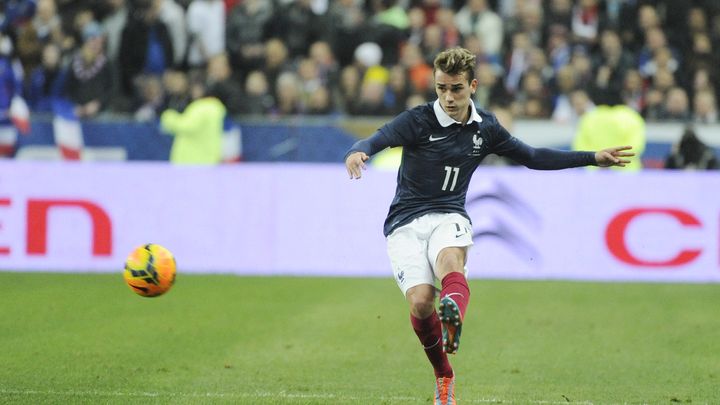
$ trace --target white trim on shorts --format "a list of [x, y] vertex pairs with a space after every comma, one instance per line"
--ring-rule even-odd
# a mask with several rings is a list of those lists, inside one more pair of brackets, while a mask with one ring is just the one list
[[395, 229], [387, 238], [387, 250], [390, 260], [395, 280], [404, 296], [409, 288], [422, 284], [435, 285], [436, 278], [434, 271], [438, 254], [443, 249], [449, 247], [468, 247], [473, 245], [472, 234], [472, 228], [469, 220], [458, 213], [429, 213], [413, 220], [407, 224]]

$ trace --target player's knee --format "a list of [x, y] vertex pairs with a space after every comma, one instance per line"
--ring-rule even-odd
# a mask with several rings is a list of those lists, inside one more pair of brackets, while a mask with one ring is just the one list
[[465, 259], [464, 250], [457, 248], [446, 248], [441, 250], [436, 260], [436, 267], [442, 273], [447, 273], [455, 271], [463, 271], [465, 263]]
[[415, 318], [423, 319], [431, 315], [434, 310], [434, 300], [432, 297], [428, 299], [429, 298], [421, 294], [417, 294], [408, 297], [410, 308], [411, 313]]

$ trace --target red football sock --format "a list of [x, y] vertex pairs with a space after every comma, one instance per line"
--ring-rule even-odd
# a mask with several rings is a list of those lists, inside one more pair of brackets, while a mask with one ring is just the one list
[[442, 286], [440, 297], [450, 296], [459, 308], [461, 316], [464, 320], [464, 314], [470, 298], [470, 293], [468, 284], [464, 274], [457, 272], [451, 272], [444, 277], [441, 282]]
[[436, 378], [453, 376], [453, 371], [446, 354], [443, 350], [442, 345], [442, 337], [441, 324], [437, 312], [433, 311], [431, 315], [423, 320], [415, 317], [411, 314], [410, 318], [413, 328], [425, 350], [427, 356], [434, 369]]

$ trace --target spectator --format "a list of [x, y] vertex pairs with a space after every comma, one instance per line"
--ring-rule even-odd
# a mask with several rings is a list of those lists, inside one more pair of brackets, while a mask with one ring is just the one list
[[138, 88], [136, 93], [139, 94], [139, 106], [136, 107], [134, 114], [135, 121], [146, 122], [155, 121], [165, 109], [165, 96], [160, 77], [153, 75], [141, 75], [136, 78], [136, 84]]
[[159, 2], [154, 2], [144, 8], [135, 9], [123, 31], [120, 48], [119, 61], [121, 68], [121, 80], [123, 92], [127, 96], [135, 97], [134, 80], [140, 74], [148, 74], [160, 76], [169, 68], [173, 66], [174, 57], [172, 43], [166, 25], [159, 18]]
[[259, 0], [245, 0], [240, 4], [233, 7], [230, 11], [227, 22], [226, 41], [232, 67], [242, 76], [252, 70], [262, 67], [264, 56], [264, 25], [271, 19], [273, 9], [271, 3]]
[[635, 69], [631, 69], [626, 71], [623, 81], [623, 87], [621, 91], [621, 96], [622, 102], [638, 112], [642, 112], [645, 107], [645, 90], [642, 78], [639, 72]]
[[222, 145], [224, 122], [226, 114], [226, 110], [222, 103], [216, 98], [207, 96], [202, 81], [195, 81], [190, 87], [192, 101], [182, 113], [170, 108], [161, 114], [161, 129], [174, 137], [170, 155], [170, 162], [177, 164], [210, 165], [222, 163]]
[[66, 89], [68, 97], [75, 105], [74, 112], [78, 118], [92, 118], [105, 109], [114, 96], [114, 76], [112, 64], [104, 54], [104, 37], [99, 24], [92, 22], [86, 25], [82, 33], [83, 43], [73, 58], [69, 67]]
[[[593, 145], [604, 144], [612, 144], [616, 142], [620, 145], [632, 146], [633, 151], [640, 157], [645, 148], [645, 122], [639, 114], [626, 105], [600, 105], [592, 110], [582, 115], [572, 146], [572, 150], [592, 150]], [[641, 159], [632, 159], [632, 161], [623, 168], [614, 166], [612, 169], [628, 171], [635, 171], [642, 168]]]
[[226, 33], [225, 18], [225, 7], [222, 0], [194, 0], [190, 5], [187, 10], [186, 16], [189, 36], [189, 46], [187, 58], [188, 65], [192, 68], [204, 68], [210, 58], [221, 53], [225, 52], [225, 37]]
[[19, 74], [13, 66], [11, 55], [13, 50], [10, 37], [6, 35], [0, 29], [0, 158], [10, 157], [14, 155], [18, 132], [11, 118], [11, 108], [14, 98], [20, 93]]
[[251, 72], [246, 76], [244, 94], [240, 107], [240, 113], [245, 114], [255, 114], [257, 115], [269, 113], [272, 109], [275, 102], [271, 94], [267, 78], [263, 71], [256, 70]]
[[298, 74], [293, 72], [287, 71], [280, 74], [276, 83], [275, 93], [277, 94], [276, 103], [276, 108], [275, 113], [281, 115], [292, 115], [304, 112], [304, 107]]
[[61, 56], [60, 49], [57, 45], [50, 43], [43, 48], [41, 65], [35, 68], [26, 80], [24, 93], [27, 104], [32, 111], [39, 112], [52, 112], [52, 99], [61, 95], [63, 90], [66, 73], [61, 67]]
[[158, 9], [158, 17], [166, 26], [173, 48], [173, 54], [172, 65], [179, 66], [183, 64], [185, 60], [186, 52], [188, 45], [188, 30], [186, 20], [185, 9], [173, 0], [154, 0]]
[[691, 115], [688, 97], [686, 91], [680, 87], [674, 87], [668, 90], [659, 119], [665, 120], [680, 121], [684, 122], [690, 119]]
[[493, 11], [489, 7], [486, 0], [469, 0], [464, 7], [462, 7], [455, 17], [455, 21], [460, 32], [463, 36], [474, 35], [481, 39], [484, 52], [492, 57], [499, 58], [502, 49], [504, 32], [502, 19]]
[[290, 58], [293, 59], [298, 56], [307, 54], [309, 45], [317, 40], [321, 39], [321, 27], [324, 27], [319, 18], [312, 9], [312, 0], [297, 0], [279, 8], [269, 21], [267, 27], [266, 37], [271, 38], [279, 38], [287, 47]]
[[210, 58], [208, 64], [206, 74], [206, 86], [208, 95], [219, 99], [226, 108], [229, 114], [236, 114], [240, 112], [240, 106], [243, 95], [239, 82], [233, 75], [228, 59], [227, 54], [221, 53]]
[[718, 108], [714, 92], [709, 90], [703, 90], [696, 93], [693, 100], [693, 119], [695, 123], [714, 124], [718, 123]]
[[334, 55], [336, 55], [338, 62], [341, 66], [346, 66], [352, 63], [354, 50], [358, 45], [367, 40], [366, 27], [366, 17], [360, 5], [360, 0], [337, 0], [332, 2], [326, 15], [326, 37], [330, 44]]
[[572, 8], [571, 28], [574, 42], [583, 46], [589, 51], [598, 41], [599, 34], [601, 27], [601, 8], [599, 7], [598, 0], [579, 0]]
[[123, 31], [128, 21], [130, 12], [127, 4], [127, 0], [108, 0], [107, 3], [109, 10], [107, 14], [102, 20], [102, 26], [106, 36], [106, 54], [111, 61], [122, 69], [122, 63], [118, 60], [122, 39]]
[[359, 96], [361, 80], [361, 75], [359, 69], [353, 65], [349, 65], [342, 69], [340, 76], [340, 79], [337, 99], [339, 100], [340, 108], [343, 112], [350, 114], [355, 114]]
[[273, 91], [273, 96], [277, 101], [276, 84], [278, 77], [284, 72], [290, 70], [290, 65], [288, 59], [288, 49], [280, 39], [274, 38], [267, 41], [265, 45], [265, 54], [264, 65], [262, 69], [266, 75], [269, 83]]
[[665, 169], [700, 170], [708, 170], [720, 168], [715, 151], [700, 140], [692, 128], [686, 128], [681, 138], [673, 147], [671, 153], [667, 156], [665, 164]]
[[188, 77], [183, 71], [177, 70], [167, 70], [162, 77], [162, 82], [165, 93], [165, 108], [177, 111], [183, 111], [190, 102], [191, 100], [189, 81]]

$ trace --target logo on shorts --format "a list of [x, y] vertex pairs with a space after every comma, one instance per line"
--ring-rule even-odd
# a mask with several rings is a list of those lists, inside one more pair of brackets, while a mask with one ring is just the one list
[[458, 238], [468, 233], [469, 232], [468, 228], [457, 223], [455, 223], [456, 229], [455, 239], [456, 238]]
[[398, 280], [401, 284], [404, 283], [405, 280], [404, 275], [404, 271], [400, 271], [397, 276]]

